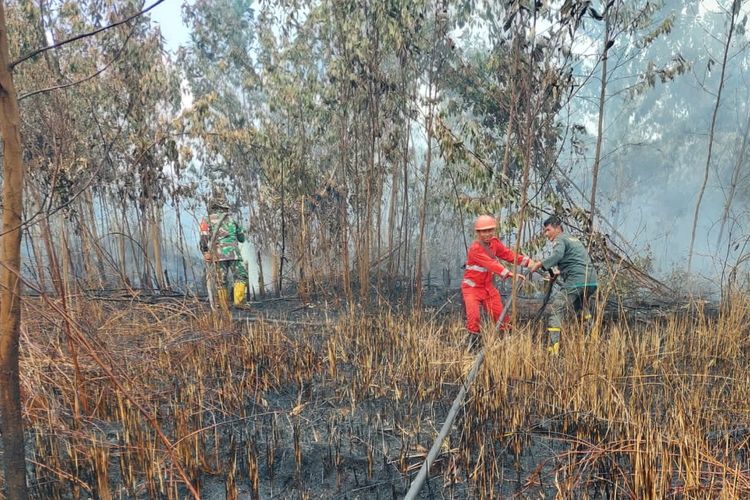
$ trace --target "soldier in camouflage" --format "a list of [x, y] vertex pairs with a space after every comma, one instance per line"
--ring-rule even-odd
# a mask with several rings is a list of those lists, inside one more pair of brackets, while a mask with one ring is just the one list
[[556, 296], [553, 305], [547, 328], [550, 345], [549, 350], [554, 353], [558, 353], [563, 318], [571, 310], [576, 314], [582, 314], [585, 320], [591, 318], [589, 307], [592, 307], [597, 287], [597, 275], [585, 246], [579, 239], [564, 233], [562, 223], [559, 217], [553, 216], [544, 221], [544, 234], [547, 239], [552, 242], [552, 253], [547, 258], [535, 263], [532, 272], [542, 268], [558, 273], [563, 281], [563, 291]]
[[219, 297], [222, 302], [226, 301], [229, 273], [231, 272], [234, 281], [233, 290], [234, 303], [237, 307], [243, 304], [248, 286], [248, 274], [241, 257], [239, 244], [244, 242], [245, 238], [242, 227], [229, 214], [229, 205], [223, 196], [219, 195], [213, 197], [209, 205], [209, 216], [200, 221], [200, 249], [203, 253], [205, 261], [215, 265], [217, 288], [219, 292]]

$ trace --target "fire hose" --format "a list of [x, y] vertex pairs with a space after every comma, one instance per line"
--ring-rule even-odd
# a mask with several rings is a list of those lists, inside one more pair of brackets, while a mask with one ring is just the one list
[[[476, 378], [480, 367], [485, 357], [485, 348], [484, 346], [475, 358], [465, 382], [462, 384], [443, 425], [416, 477], [412, 482], [404, 500], [411, 500], [415, 499], [424, 483], [429, 473], [430, 467], [439, 454], [443, 442], [447, 436], [456, 417], [462, 405], [469, 388]], [[511, 293], [505, 304], [498, 320], [497, 325], [501, 324], [508, 313], [512, 303], [513, 293]]]

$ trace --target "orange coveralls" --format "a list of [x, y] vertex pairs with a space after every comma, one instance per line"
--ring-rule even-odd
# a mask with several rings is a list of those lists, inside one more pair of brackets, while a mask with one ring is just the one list
[[[503, 308], [501, 297], [493, 282], [493, 273], [498, 275], [502, 278], [506, 278], [512, 273], [496, 259], [490, 256], [479, 241], [475, 240], [468, 249], [466, 266], [461, 286], [467, 317], [467, 328], [470, 333], [477, 335], [480, 331], [480, 309], [483, 304], [496, 324]], [[527, 268], [531, 259], [521, 254], [517, 254], [503, 245], [498, 238], [493, 237], [487, 245], [491, 253], [501, 259]], [[505, 330], [510, 330], [509, 317], [507, 314], [500, 329]]]

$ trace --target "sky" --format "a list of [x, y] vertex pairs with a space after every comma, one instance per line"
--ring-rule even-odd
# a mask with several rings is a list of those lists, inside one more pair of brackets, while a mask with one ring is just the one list
[[181, 8], [185, 0], [166, 0], [150, 11], [152, 23], [158, 24], [165, 39], [167, 49], [174, 53], [180, 45], [185, 45], [189, 39], [189, 31], [182, 21]]

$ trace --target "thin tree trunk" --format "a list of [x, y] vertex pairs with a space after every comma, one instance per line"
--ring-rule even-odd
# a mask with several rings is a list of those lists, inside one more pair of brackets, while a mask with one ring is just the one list
[[339, 97], [342, 103], [342, 110], [340, 118], [339, 148], [340, 152], [340, 175], [342, 180], [343, 190], [337, 212], [341, 254], [341, 273], [343, 277], [343, 284], [347, 303], [351, 305], [353, 302], [353, 293], [351, 281], [351, 266], [349, 248], [349, 222], [347, 206], [347, 201], [349, 198], [349, 186], [346, 181], [347, 177], [347, 159], [349, 156], [349, 149], [350, 140], [348, 123], [349, 113], [349, 109], [348, 104], [350, 91], [348, 85], [343, 88], [342, 96]]
[[428, 101], [426, 123], [426, 135], [427, 147], [425, 160], [424, 177], [424, 188], [419, 219], [419, 237], [417, 251], [415, 281], [416, 289], [415, 306], [418, 311], [421, 308], [423, 291], [422, 280], [423, 269], [424, 237], [427, 213], [427, 207], [429, 191], [429, 185], [432, 157], [433, 118], [434, 108], [434, 103], [437, 93], [435, 82], [435, 71], [433, 67], [435, 63], [435, 56], [437, 33], [435, 37], [429, 61], [429, 78], [427, 90], [428, 97]]
[[261, 255], [261, 251], [259, 250], [255, 253], [257, 254], [258, 276], [258, 295], [261, 299], [265, 299], [265, 282], [264, 278], [262, 260]]
[[728, 54], [732, 36], [734, 29], [736, 16], [739, 10], [740, 0], [734, 0], [733, 7], [730, 16], [730, 23], [723, 54], [719, 85], [710, 127], [708, 149], [703, 181], [698, 196], [694, 213], [688, 257], [687, 274], [690, 275], [692, 267], [692, 261], [699, 214], [701, 205], [708, 179], [714, 141], [714, 132], [724, 84], [724, 79]]
[[94, 251], [96, 260], [96, 268], [98, 272], [97, 280], [101, 289], [106, 283], [105, 261], [104, 254], [98, 234], [97, 222], [97, 218], [95, 213], [93, 196], [88, 189], [84, 194], [84, 202], [85, 210], [90, 222], [85, 228], [88, 234], [88, 238]]
[[126, 211], [123, 208], [122, 215], [124, 217], [114, 224], [118, 229], [119, 234], [117, 236], [118, 259], [119, 265], [119, 274], [124, 277], [124, 285], [127, 289], [132, 285], [128, 274], [126, 252], [126, 239], [125, 230], [126, 220], [124, 219]]
[[731, 208], [739, 181], [741, 170], [746, 158], [748, 147], [748, 142], [750, 138], [750, 113], [748, 113], [746, 122], [743, 133], [740, 147], [737, 156], [730, 183], [730, 190], [724, 204], [722, 216], [720, 220], [720, 226], [719, 235], [717, 239], [717, 247], [721, 244], [726, 224]]
[[153, 255], [157, 284], [160, 290], [164, 290], [168, 288], [165, 279], [162, 262], [161, 241], [161, 208], [156, 206], [156, 202], [151, 202], [151, 215], [149, 223]]
[[[404, 111], [404, 128], [403, 132], [404, 138], [402, 157], [403, 161], [402, 171], [403, 183], [403, 192], [400, 221], [398, 231], [398, 243], [404, 247], [408, 247], [408, 241], [405, 235], [406, 214], [408, 203], [408, 187], [407, 183], [408, 175], [408, 167], [410, 136], [410, 117], [408, 111]], [[400, 55], [401, 79], [401, 90], [404, 100], [409, 101], [410, 81], [407, 71], [408, 67], [408, 60], [405, 54]], [[402, 252], [400, 248], [396, 253], [396, 260], [392, 269], [394, 269], [393, 273], [398, 275], [401, 271]], [[396, 190], [396, 176], [394, 171], [394, 180], [393, 189]]]
[[363, 304], [367, 299], [369, 253], [370, 237], [369, 239], [370, 223], [370, 214], [369, 210], [370, 202], [369, 198], [370, 194], [370, 181], [368, 172], [361, 172], [358, 167], [360, 161], [364, 162], [368, 158], [363, 158], [366, 154], [366, 144], [361, 144], [365, 141], [360, 141], [361, 137], [364, 132], [357, 129], [354, 140], [355, 156], [354, 155], [355, 175], [357, 181], [358, 193], [355, 199], [359, 200], [356, 206], [357, 220], [356, 247], [357, 245], [357, 273], [359, 285], [359, 299]]
[[185, 243], [184, 229], [181, 220], [181, 212], [179, 198], [175, 202], [176, 221], [178, 228], [178, 241], [179, 249], [181, 257], [181, 261], [183, 273], [184, 284], [187, 284], [188, 280], [187, 273], [187, 265]]
[[[37, 285], [43, 292], [47, 291], [47, 264], [40, 246], [40, 241], [42, 241], [43, 237], [42, 231], [40, 225], [33, 225], [28, 228], [28, 238], [31, 244], [33, 257], [38, 281]], [[31, 192], [36, 195], [37, 200], [40, 197], [38, 193], [33, 190]]]
[[153, 282], [154, 277], [152, 274], [153, 267], [151, 263], [151, 257], [149, 254], [149, 242], [151, 234], [150, 228], [151, 224], [151, 218], [147, 205], [141, 210], [136, 209], [136, 213], [139, 221], [139, 240], [142, 259], [142, 278], [141, 283], [142, 287], [151, 292], [159, 285]]
[[280, 255], [279, 257], [278, 247], [274, 247], [276, 248], [272, 252], [272, 268], [271, 272], [272, 274], [271, 279], [273, 286], [273, 291], [275, 296], [278, 297], [280, 296], [280, 291], [278, 287], [281, 280], [280, 278], [279, 267]]
[[[518, 136], [522, 151], [523, 170], [522, 174], [521, 197], [518, 216], [518, 229], [514, 246], [514, 253], [519, 254], [526, 227], [525, 223], [528, 201], [529, 179], [533, 158], [533, 146], [536, 139], [534, 126], [537, 109], [533, 103], [534, 92], [532, 88], [533, 75], [528, 72], [516, 87], [524, 102], [525, 120], [523, 130], [521, 130], [520, 123]], [[517, 303], [517, 287], [511, 285], [511, 321], [516, 322], [518, 314]], [[531, 31], [533, 34], [536, 30], [535, 9], [531, 20], [533, 24]], [[534, 51], [534, 39], [529, 48], [529, 60], [534, 59], [531, 55]], [[525, 35], [525, 29], [515, 35], [517, 39]], [[517, 49], [516, 56], [516, 61], [520, 54], [520, 45], [516, 44]], [[513, 262], [513, 272], [518, 273], [517, 263]], [[530, 72], [529, 66], [524, 65], [525, 69]]]
[[36, 229], [32, 227], [27, 229], [27, 242], [30, 249], [30, 255], [33, 260], [33, 270], [36, 280], [36, 285], [41, 290], [46, 291], [46, 281], [44, 261], [41, 252], [37, 238], [35, 238]]
[[85, 205], [85, 195], [79, 198], [79, 209], [74, 219], [71, 223], [76, 225], [76, 232], [78, 235], [78, 243], [81, 255], [81, 264], [83, 272], [83, 279], [86, 287], [93, 288], [98, 284], [100, 288], [101, 282], [98, 278], [98, 274], [94, 269], [94, 264], [92, 260], [93, 246], [94, 243], [88, 233], [88, 227], [93, 224], [93, 220], [87, 221], [87, 211]]
[[[407, 117], [406, 124], [406, 141], [404, 149], [403, 170], [403, 203], [401, 217], [401, 222], [399, 230], [399, 240], [403, 242], [403, 270], [401, 272], [405, 277], [407, 273], [409, 251], [410, 247], [409, 218], [410, 207], [409, 190], [409, 153], [411, 134], [411, 120]], [[397, 262], [397, 273], [401, 269], [400, 262]], [[401, 259], [401, 254], [399, 251], [399, 259]]]
[[28, 498], [26, 482], [26, 469], [20, 387], [19, 364], [19, 345], [21, 314], [21, 229], [23, 206], [24, 167], [22, 161], [22, 147], [20, 137], [20, 118], [15, 85], [9, 68], [10, 60], [4, 1], [0, 0], [0, 131], [3, 141], [3, 199], [2, 222], [3, 232], [0, 238], [0, 427], [2, 434], [5, 481], [7, 498], [11, 500]]
[[393, 250], [395, 231], [395, 207], [398, 200], [398, 171], [395, 166], [391, 176], [389, 208], [387, 219], [388, 231], [387, 250], [388, 254], [387, 275], [387, 279], [392, 279], [394, 274], [394, 263], [395, 263]]
[[592, 184], [590, 201], [589, 232], [593, 231], [596, 208], [596, 195], [600, 165], [602, 145], [603, 141], [603, 127], [605, 108], [606, 89], [608, 74], [608, 53], [610, 48], [611, 12], [611, 7], [605, 7], [604, 15], [605, 19], [605, 25], [602, 58], [601, 82], [598, 109], [597, 134], [594, 162], [592, 168]]
[[518, 54], [520, 49], [517, 48], [518, 43], [515, 40], [513, 44], [514, 49], [513, 66], [510, 76], [511, 95], [509, 103], [509, 115], [506, 130], [506, 143], [503, 156], [502, 169], [503, 178], [507, 177], [509, 168], [511, 145], [511, 138], [513, 129], [513, 125], [516, 119], [515, 115], [516, 113], [517, 101], [516, 97], [518, 84], [517, 84], [515, 76], [518, 71]]
[[297, 288], [300, 299], [306, 302], [309, 300], [312, 285], [315, 281], [312, 275], [311, 260], [311, 252], [308, 252], [307, 221], [305, 214], [305, 197], [300, 197], [299, 218], [300, 222], [298, 231], [299, 235], [299, 239], [297, 243], [297, 249], [296, 253], [299, 257], [299, 280]]
[[[349, 305], [353, 304], [353, 292], [351, 284], [351, 273], [349, 247], [349, 221], [346, 206], [346, 201], [340, 204], [338, 212], [341, 238], [342, 266], [343, 282], [345, 294]], [[347, 195], [343, 198], [346, 199]]]
[[378, 179], [376, 187], [375, 201], [376, 221], [375, 242], [376, 250], [375, 254], [378, 261], [376, 265], [376, 285], [380, 290], [382, 274], [380, 262], [382, 247], [382, 210], [383, 194], [384, 188], [383, 184], [385, 176], [380, 174], [382, 170], [382, 166], [380, 163], [380, 153], [378, 153], [379, 159], [377, 163], [378, 167]]
[[427, 131], [427, 148], [425, 162], [424, 187], [419, 219], [419, 234], [418, 249], [416, 263], [416, 274], [415, 278], [416, 286], [416, 307], [418, 311], [421, 306], [422, 302], [423, 289], [422, 282], [424, 250], [424, 239], [427, 211], [427, 205], [429, 196], [429, 185], [432, 157], [432, 123], [433, 119], [432, 92], [432, 83], [428, 91], [428, 98], [430, 102], [428, 105], [428, 112], [426, 121]]
[[[122, 211], [122, 216], [119, 222], [121, 229], [121, 233], [129, 244], [131, 255], [132, 265], [135, 270], [135, 277], [138, 273], [139, 259], [143, 257], [143, 253], [140, 248], [136, 245], [136, 240], [131, 229], [128, 219], [128, 210], [125, 199], [123, 200], [121, 205]], [[127, 276], [127, 268], [128, 264], [126, 254], [127, 253], [123, 252], [123, 267], [122, 272]], [[132, 280], [128, 279], [128, 286], [132, 286]], [[139, 287], [143, 288], [144, 284], [140, 281]], [[124, 247], [124, 240], [123, 242], [123, 249]]]
[[284, 162], [287, 160], [285, 158], [281, 160], [281, 195], [280, 199], [281, 207], [281, 246], [278, 264], [278, 270], [276, 296], [281, 297], [283, 274], [283, 269], [285, 256], [286, 234], [285, 198]]
[[60, 232], [59, 239], [61, 243], [63, 255], [63, 264], [62, 268], [63, 274], [64, 291], [72, 290], [75, 294], [78, 290], [78, 280], [80, 277], [78, 272], [76, 272], [76, 263], [73, 257], [73, 251], [70, 246], [68, 226], [68, 221], [62, 216], [60, 224]]
[[[70, 322], [68, 288], [68, 283], [75, 283], [72, 272], [72, 261], [68, 241], [64, 217], [61, 222], [61, 230], [60, 239], [62, 247], [63, 263], [61, 267], [54, 250], [54, 244], [50, 241], [51, 252], [50, 257], [50, 267], [57, 284], [57, 290], [61, 305], [61, 309], [65, 312], [63, 322], [65, 329], [67, 343], [74, 370], [76, 399], [74, 403], [74, 418], [80, 419], [80, 406], [87, 415], [89, 411], [89, 406], [84, 388], [85, 380], [79, 366], [77, 346], [74, 341]], [[47, 233], [51, 235], [51, 228], [46, 224]], [[63, 274], [60, 274], [61, 269]]]

